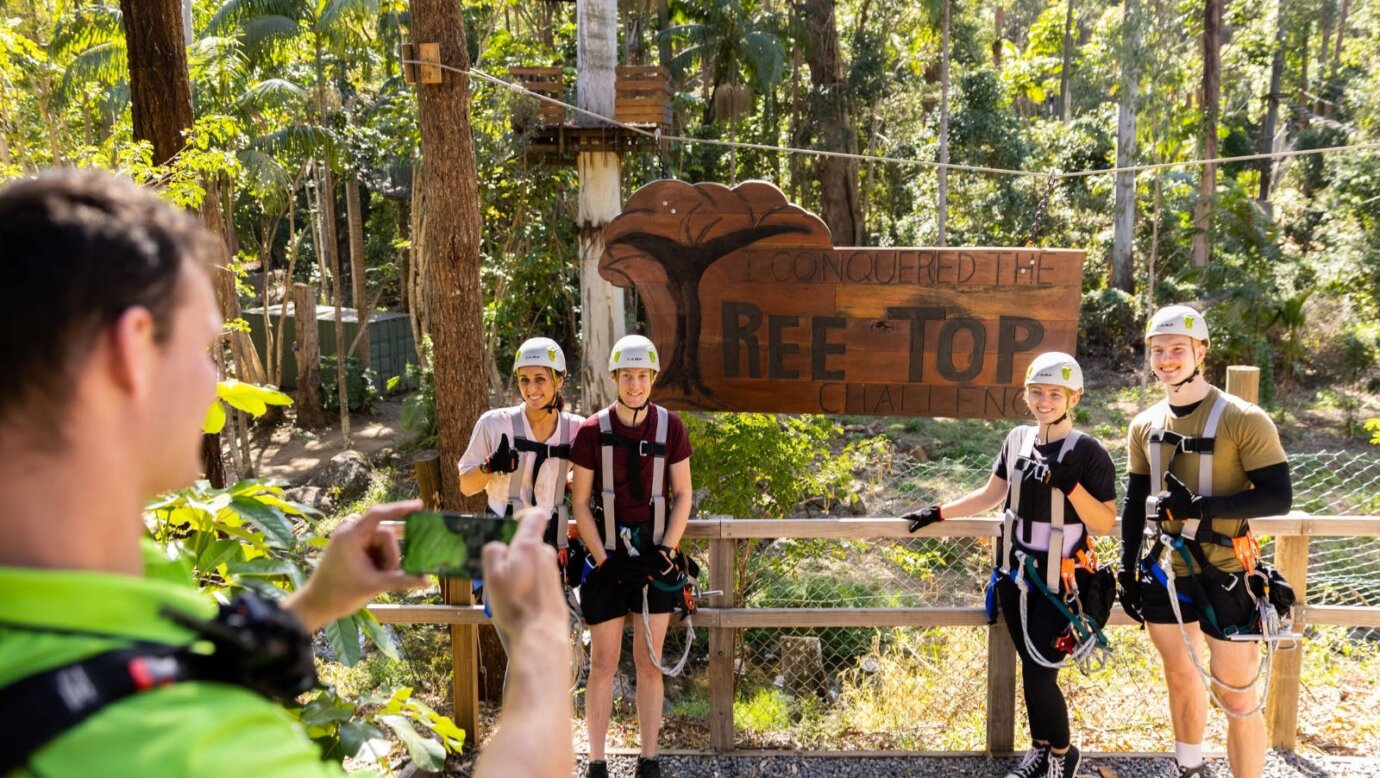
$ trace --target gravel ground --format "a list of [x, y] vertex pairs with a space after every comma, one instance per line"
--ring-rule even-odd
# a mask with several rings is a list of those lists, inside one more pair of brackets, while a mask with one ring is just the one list
[[[1014, 758], [992, 759], [981, 757], [908, 757], [864, 758], [844, 757], [752, 756], [723, 757], [666, 755], [661, 758], [663, 775], [667, 778], [769, 778], [817, 775], [821, 778], [897, 778], [915, 776], [980, 776], [984, 778], [999, 778], [1018, 761]], [[1289, 776], [1337, 776], [1341, 778], [1380, 778], [1380, 758], [1296, 756], [1271, 752], [1268, 757], [1265, 773], [1266, 778]], [[1086, 757], [1078, 772], [1079, 776], [1091, 778], [1171, 778], [1177, 774], [1171, 757]], [[630, 756], [612, 756], [608, 762], [611, 778], [633, 778], [636, 759]], [[1224, 758], [1211, 761], [1207, 774], [1216, 778], [1225, 778], [1231, 775]], [[581, 756], [572, 775], [576, 778], [584, 777], [584, 760]]]

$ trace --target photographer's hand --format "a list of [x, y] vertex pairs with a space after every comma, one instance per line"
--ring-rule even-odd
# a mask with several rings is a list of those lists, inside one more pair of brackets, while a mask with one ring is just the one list
[[484, 578], [495, 625], [513, 645], [525, 631], [534, 626], [549, 628], [564, 641], [567, 624], [565, 600], [561, 589], [554, 549], [542, 541], [543, 534], [548, 517], [535, 509], [528, 509], [519, 513], [520, 524], [511, 542], [507, 545], [495, 542], [487, 544], [483, 551]]
[[400, 554], [397, 539], [391, 528], [382, 526], [380, 522], [399, 519], [423, 508], [420, 500], [375, 505], [358, 518], [341, 525], [333, 534], [314, 573], [303, 587], [286, 598], [283, 606], [294, 612], [310, 633], [330, 622], [353, 613], [382, 592], [424, 586], [424, 577], [408, 575], [399, 570]]

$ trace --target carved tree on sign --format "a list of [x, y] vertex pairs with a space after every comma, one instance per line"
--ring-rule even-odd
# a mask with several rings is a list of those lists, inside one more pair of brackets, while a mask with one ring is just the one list
[[732, 188], [712, 183], [692, 185], [678, 181], [657, 181], [643, 187], [631, 196], [623, 212], [605, 228], [605, 250], [600, 267], [601, 275], [619, 286], [632, 287], [635, 263], [651, 262], [664, 277], [664, 299], [656, 299], [662, 287], [649, 290], [648, 310], [658, 305], [671, 305], [674, 312], [673, 349], [658, 378], [658, 385], [676, 390], [688, 401], [718, 398], [700, 379], [698, 344], [701, 332], [700, 286], [707, 270], [718, 261], [749, 246], [776, 245], [831, 247], [829, 231], [819, 218], [789, 203], [780, 191], [766, 182], [749, 181]]

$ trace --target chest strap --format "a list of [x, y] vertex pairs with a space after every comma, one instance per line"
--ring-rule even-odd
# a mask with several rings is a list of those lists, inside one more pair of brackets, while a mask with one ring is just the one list
[[[1022, 524], [1025, 538], [1029, 543], [1032, 518], [1024, 518], [1019, 515], [1025, 473], [1051, 467], [1035, 449], [1038, 426], [1020, 427], [1018, 435], [1009, 438], [1006, 452], [1007, 472], [1007, 505], [1003, 517], [1002, 546], [1000, 550], [1000, 570], [1004, 575], [1011, 572], [1011, 558], [1015, 549], [1014, 528], [1018, 518]], [[1063, 559], [1065, 516], [1065, 495], [1057, 489], [1046, 487], [1050, 500], [1050, 531], [1044, 582], [1049, 589], [1058, 591]], [[1076, 445], [1083, 434], [1075, 430], [1070, 430], [1052, 463], [1057, 465]]]
[[609, 408], [602, 409], [597, 415], [600, 432], [601, 464], [601, 502], [604, 526], [603, 536], [606, 550], [614, 550], [617, 543], [614, 479], [614, 446], [627, 450], [630, 491], [635, 500], [648, 499], [643, 492], [641, 469], [643, 457], [651, 457], [653, 466], [650, 502], [653, 519], [652, 543], [660, 544], [664, 536], [666, 519], [665, 476], [666, 445], [670, 414], [664, 407], [656, 406], [656, 425], [653, 442], [617, 435], [613, 430]]
[[[1227, 404], [1226, 398], [1219, 393], [1210, 410], [1201, 435], [1196, 437], [1182, 435], [1168, 429], [1172, 415], [1167, 398], [1156, 406], [1161, 424], [1150, 429], [1148, 435], [1148, 448], [1151, 476], [1151, 491], [1146, 503], [1146, 517], [1149, 522], [1157, 519], [1158, 495], [1165, 489], [1165, 476], [1179, 454], [1192, 454], [1198, 456], [1198, 494], [1210, 497], [1213, 493], [1213, 479], [1212, 472], [1216, 433]], [[1196, 540], [1200, 530], [1201, 519], [1184, 520], [1180, 535], [1189, 540]]]
[[506, 515], [512, 517], [523, 508], [537, 505], [535, 490], [540, 469], [548, 458], [559, 462], [554, 497], [554, 515], [559, 524], [555, 529], [555, 544], [558, 549], [568, 548], [567, 526], [568, 522], [568, 512], [564, 502], [570, 465], [569, 423], [564, 413], [558, 412], [557, 417], [560, 444], [554, 446], [528, 439], [524, 433], [523, 409], [519, 408], [509, 414], [514, 447], [520, 454], [532, 454], [530, 469], [520, 466], [518, 471], [509, 476], [509, 494]]

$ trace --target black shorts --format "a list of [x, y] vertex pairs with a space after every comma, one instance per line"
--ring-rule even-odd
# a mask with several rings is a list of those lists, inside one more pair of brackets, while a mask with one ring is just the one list
[[[630, 613], [641, 614], [643, 610], [643, 590], [645, 584], [648, 613], [661, 614], [672, 613], [678, 592], [666, 592], [649, 584], [638, 561], [655, 553], [655, 545], [652, 540], [652, 526], [650, 521], [627, 525], [619, 524], [620, 537], [601, 571], [589, 573], [580, 587], [580, 605], [586, 624], [592, 625], [623, 617]], [[621, 533], [626, 528], [639, 557], [631, 557]], [[596, 525], [602, 537], [603, 529], [602, 510], [595, 510]]]
[[[1175, 588], [1179, 598], [1179, 608], [1184, 624], [1198, 622], [1206, 634], [1220, 640], [1226, 640], [1230, 634], [1258, 633], [1258, 613], [1255, 601], [1249, 590], [1244, 573], [1218, 573], [1211, 576], [1199, 577], [1199, 586], [1211, 604], [1216, 626], [1209, 620], [1206, 611], [1197, 605], [1194, 583], [1186, 576], [1175, 576]], [[1171, 604], [1167, 588], [1148, 576], [1144, 576], [1141, 585], [1144, 617], [1148, 624], [1178, 624]]]
[[641, 614], [643, 610], [643, 591], [646, 591], [648, 612], [654, 614], [672, 613], [676, 594], [663, 591], [655, 586], [621, 581], [610, 575], [591, 574], [579, 588], [580, 605], [586, 624], [593, 625], [625, 617], [628, 613]]

